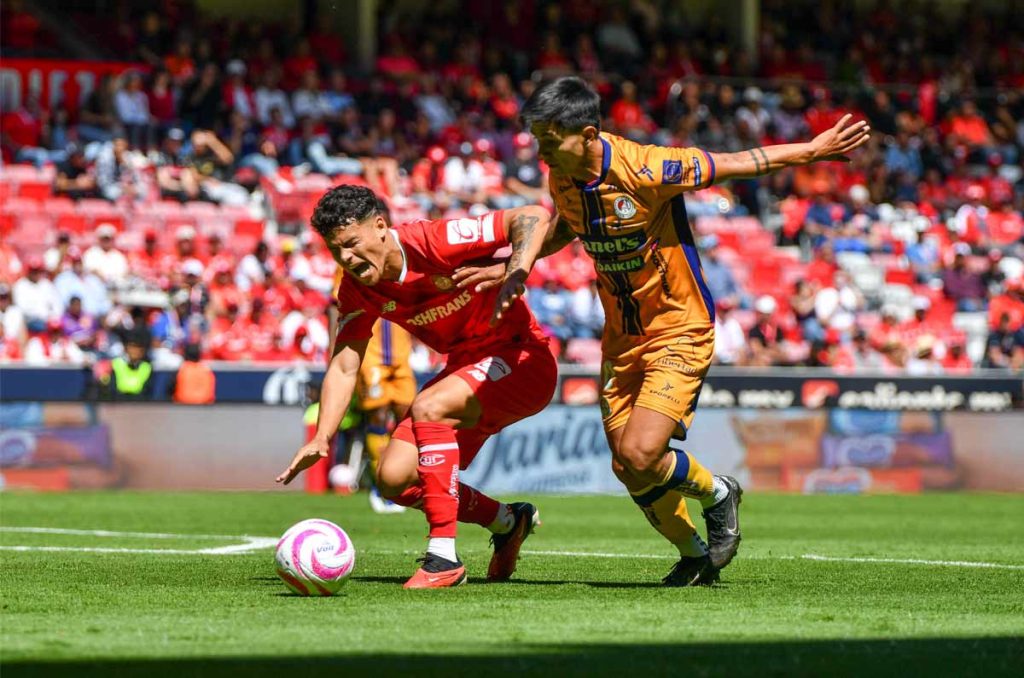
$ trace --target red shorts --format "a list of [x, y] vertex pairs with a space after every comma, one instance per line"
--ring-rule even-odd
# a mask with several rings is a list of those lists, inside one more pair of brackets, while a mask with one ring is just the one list
[[[461, 470], [468, 466], [486, 441], [488, 437], [515, 422], [537, 413], [551, 402], [557, 383], [557, 363], [546, 345], [537, 342], [519, 346], [503, 345], [489, 347], [478, 352], [450, 356], [445, 369], [424, 386], [424, 390], [450, 375], [456, 375], [469, 385], [481, 406], [481, 417], [473, 427], [456, 429], [456, 438], [459, 448]], [[391, 437], [415, 444], [411, 417], [407, 416], [397, 426]]]

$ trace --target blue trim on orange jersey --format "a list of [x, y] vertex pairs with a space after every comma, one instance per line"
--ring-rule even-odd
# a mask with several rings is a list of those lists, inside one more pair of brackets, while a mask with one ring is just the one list
[[703, 154], [707, 160], [709, 166], [710, 172], [710, 176], [708, 182], [708, 187], [712, 186], [714, 183], [716, 172], [715, 164], [712, 158], [710, 153], [709, 153], [703, 149], [699, 149]]
[[603, 149], [602, 168], [600, 176], [592, 182], [584, 183], [574, 179], [573, 180], [577, 187], [587, 190], [592, 190], [598, 187], [606, 178], [610, 167], [612, 152], [611, 144], [603, 137], [599, 136]]
[[392, 354], [391, 341], [392, 335], [390, 322], [382, 318], [381, 327], [382, 332], [381, 336], [382, 358], [382, 365], [389, 366], [392, 364]]
[[693, 234], [690, 226], [683, 196], [677, 195], [671, 199], [671, 205], [672, 217], [677, 235], [692, 273], [697, 284], [712, 323], [715, 321], [715, 306], [711, 292], [704, 278]]

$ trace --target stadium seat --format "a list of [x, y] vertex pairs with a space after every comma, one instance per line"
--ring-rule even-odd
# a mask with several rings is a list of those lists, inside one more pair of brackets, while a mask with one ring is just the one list
[[236, 220], [234, 224], [234, 237], [254, 238], [258, 241], [264, 238], [265, 224], [262, 220], [248, 218]]
[[54, 197], [44, 200], [43, 205], [44, 211], [52, 216], [56, 216], [64, 214], [72, 214], [78, 212], [76, 203], [69, 198], [63, 197]]
[[42, 201], [52, 196], [52, 184], [48, 182], [38, 181], [20, 182], [17, 189], [17, 193], [18, 197]]
[[16, 220], [13, 214], [4, 213], [0, 215], [0, 235], [7, 237], [15, 228], [16, 226]]
[[73, 234], [82, 234], [89, 230], [92, 224], [91, 219], [84, 215], [72, 213], [56, 214], [56, 227], [58, 231], [62, 231]]
[[907, 285], [908, 286], [913, 284], [915, 279], [914, 271], [910, 269], [888, 269], [885, 273], [885, 282], [891, 284]]

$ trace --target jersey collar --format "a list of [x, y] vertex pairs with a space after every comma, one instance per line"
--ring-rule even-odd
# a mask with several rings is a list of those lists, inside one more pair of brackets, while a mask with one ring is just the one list
[[397, 282], [400, 284], [404, 283], [408, 273], [408, 261], [406, 253], [399, 236], [397, 230], [393, 228], [389, 230], [393, 237], [401, 252], [403, 261], [400, 276]]
[[612, 148], [609, 142], [603, 136], [599, 135], [598, 139], [602, 142], [603, 150], [602, 167], [600, 176], [592, 182], [586, 183], [573, 179], [575, 185], [579, 188], [587, 190], [593, 190], [602, 184], [606, 178], [610, 165], [612, 153]]

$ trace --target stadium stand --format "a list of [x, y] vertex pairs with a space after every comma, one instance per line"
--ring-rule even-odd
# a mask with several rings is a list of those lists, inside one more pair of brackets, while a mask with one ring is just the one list
[[[122, 353], [122, 338], [140, 322], [150, 334], [155, 364], [174, 365], [187, 343], [201, 342], [205, 356], [225, 360], [318, 360], [323, 356], [333, 261], [304, 224], [321, 192], [340, 182], [367, 184], [387, 199], [394, 221], [458, 217], [534, 202], [547, 203], [545, 170], [517, 120], [518, 107], [542, 78], [578, 71], [595, 83], [607, 105], [605, 129], [639, 141], [725, 150], [810, 138], [848, 111], [869, 119], [876, 135], [848, 164], [814, 166], [701, 191], [688, 197], [710, 285], [719, 305], [719, 362], [737, 365], [807, 365], [913, 374], [961, 373], [979, 367], [1020, 370], [1024, 365], [1024, 174], [1024, 39], [1013, 23], [967, 2], [962, 15], [944, 16], [927, 3], [911, 14], [881, 2], [862, 12], [833, 3], [807, 3], [802, 15], [780, 1], [763, 2], [760, 64], [733, 48], [715, 24], [696, 35], [674, 2], [633, 2], [627, 14], [617, 2], [450, 3], [395, 17], [384, 26], [374, 73], [358, 72], [336, 35], [203, 16], [189, 3], [175, 3], [176, 14], [124, 11], [109, 21], [70, 6], [78, 25], [91, 26], [96, 46], [138, 65], [101, 81], [78, 107], [62, 102], [50, 109], [31, 96], [2, 115], [0, 303], [3, 361], [99, 361]], [[529, 301], [565, 361], [596, 364], [602, 321], [592, 267], [579, 248], [571, 247], [539, 263], [529, 281]], [[4, 4], [4, 57], [62, 56], [61, 45], [22, 2]], [[58, 350], [70, 338], [79, 351]]]

